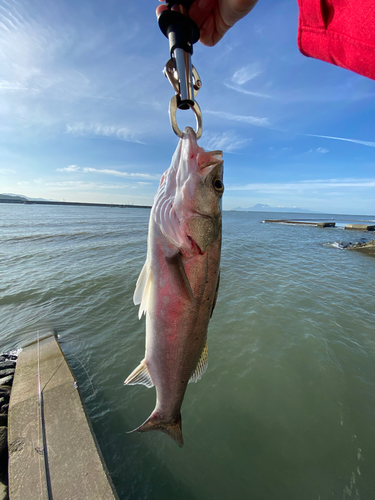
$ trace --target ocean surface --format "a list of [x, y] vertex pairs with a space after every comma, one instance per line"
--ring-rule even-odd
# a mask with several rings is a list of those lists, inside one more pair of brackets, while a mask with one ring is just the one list
[[[107, 465], [121, 500], [332, 500], [375, 500], [375, 258], [340, 248], [339, 244], [375, 238], [374, 234], [328, 228], [261, 223], [265, 218], [303, 217], [307, 215], [251, 212], [224, 212], [221, 280], [218, 300], [209, 328], [209, 367], [201, 382], [189, 384], [182, 408], [182, 417], [185, 446], [181, 449], [163, 433], [126, 434], [148, 418], [155, 405], [155, 391], [141, 386], [123, 386], [123, 382], [144, 356], [144, 318], [139, 322], [132, 297], [136, 281], [145, 259], [149, 209], [140, 209], [0, 204], [0, 351], [17, 348], [36, 339], [37, 332], [56, 331], [76, 378]], [[329, 216], [335, 220], [374, 220], [375, 217]]]

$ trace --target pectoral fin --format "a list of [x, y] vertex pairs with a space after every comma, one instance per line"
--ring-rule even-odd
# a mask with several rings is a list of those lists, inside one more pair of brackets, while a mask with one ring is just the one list
[[207, 369], [208, 365], [208, 351], [207, 342], [206, 342], [199, 360], [195, 370], [191, 376], [189, 382], [190, 383], [199, 381]]
[[168, 257], [167, 261], [170, 267], [171, 272], [175, 278], [178, 287], [180, 291], [185, 292], [186, 297], [195, 305], [196, 305], [195, 297], [185, 270], [181, 257], [180, 253], [176, 253], [173, 257]]
[[145, 360], [142, 360], [138, 366], [128, 377], [125, 381], [123, 385], [144, 385], [149, 388], [153, 387], [153, 383], [150, 376]]
[[210, 316], [211, 319], [213, 312], [216, 305], [217, 298], [218, 294], [220, 279], [220, 272], [219, 272], [217, 284], [215, 294], [211, 311]]
[[133, 301], [135, 305], [140, 304], [138, 316], [140, 320], [144, 312], [146, 314], [148, 306], [149, 294], [151, 286], [151, 269], [147, 259], [138, 278], [135, 291], [133, 297]]

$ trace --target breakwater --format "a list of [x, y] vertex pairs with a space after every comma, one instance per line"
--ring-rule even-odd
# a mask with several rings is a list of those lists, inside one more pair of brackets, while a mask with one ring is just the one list
[[42, 500], [59, 499], [100, 500], [118, 500], [95, 437], [81, 400], [77, 382], [53, 333], [39, 339], [39, 331], [37, 340], [24, 347], [19, 354], [9, 407], [8, 439], [9, 445], [9, 495], [12, 500]]
[[[266, 219], [262, 222], [269, 223], [276, 223], [297, 225], [308, 226], [314, 226], [322, 228], [332, 228], [336, 227], [336, 222], [331, 220], [330, 221], [317, 219]], [[357, 220], [355, 224], [349, 223], [351, 224], [346, 223], [344, 224], [341, 222], [338, 224], [342, 227], [347, 230], [368, 231], [375, 231], [375, 224], [367, 224], [360, 223]]]
[[75, 202], [56, 201], [40, 200], [12, 199], [0, 199], [0, 203], [24, 205], [51, 205], [74, 206], [86, 206], [99, 207], [122, 208], [144, 208], [151, 209], [151, 206], [141, 205], [115, 204], [114, 203], [110, 204], [97, 203]]

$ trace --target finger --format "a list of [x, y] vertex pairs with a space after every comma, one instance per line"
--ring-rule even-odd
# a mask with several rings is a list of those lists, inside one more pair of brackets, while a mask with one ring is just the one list
[[165, 5], [161, 5], [156, 8], [156, 15], [158, 19], [159, 17], [163, 11], [168, 10], [168, 7]]
[[189, 17], [197, 24], [199, 28], [201, 28], [213, 10], [215, 4], [215, 0], [195, 0], [191, 6], [189, 10]]
[[203, 24], [200, 29], [200, 42], [205, 45], [207, 46], [211, 46], [215, 45], [216, 41], [214, 42], [215, 25], [214, 18], [214, 17], [211, 13], [207, 18]]

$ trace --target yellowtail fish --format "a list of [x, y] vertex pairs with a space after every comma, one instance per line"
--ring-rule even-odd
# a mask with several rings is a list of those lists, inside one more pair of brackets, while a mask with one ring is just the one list
[[133, 299], [136, 305], [140, 304], [139, 319], [144, 312], [146, 316], [146, 346], [144, 359], [125, 381], [125, 385], [143, 384], [147, 387], [156, 386], [156, 406], [150, 417], [134, 431], [141, 432], [159, 430], [170, 436], [179, 446], [183, 446], [180, 410], [188, 382], [199, 380], [206, 370], [208, 361], [207, 340], [207, 327], [215, 305], [218, 291], [222, 224], [221, 199], [224, 192], [222, 151], [206, 152], [198, 146], [195, 131], [187, 126], [178, 145], [169, 168], [162, 176], [150, 215], [147, 256], [146, 261], [138, 279]]

